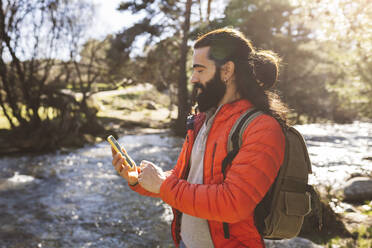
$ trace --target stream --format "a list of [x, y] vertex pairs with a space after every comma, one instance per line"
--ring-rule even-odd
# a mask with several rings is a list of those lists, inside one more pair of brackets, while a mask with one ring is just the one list
[[[111, 164], [111, 152], [109, 144], [105, 141], [94, 145], [90, 145], [80, 149], [51, 153], [43, 155], [7, 156], [0, 158], [0, 247], [161, 247], [173, 247], [170, 230], [172, 215], [170, 207], [160, 200], [141, 196], [131, 191], [123, 179], [117, 175]], [[310, 177], [310, 183], [342, 188], [343, 183], [352, 175], [359, 174], [364, 175], [372, 173], [372, 123], [356, 122], [352, 124], [312, 124], [295, 126], [305, 136], [313, 166], [313, 173]], [[168, 130], [158, 131], [156, 133], [122, 136], [119, 141], [137, 163], [144, 159], [154, 162], [165, 170], [172, 168], [176, 161], [183, 139], [170, 136]]]

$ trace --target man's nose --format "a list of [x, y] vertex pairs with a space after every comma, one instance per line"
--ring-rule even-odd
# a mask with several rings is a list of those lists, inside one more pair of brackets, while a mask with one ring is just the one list
[[191, 79], [191, 83], [194, 84], [198, 82], [199, 82], [199, 78], [193, 73]]

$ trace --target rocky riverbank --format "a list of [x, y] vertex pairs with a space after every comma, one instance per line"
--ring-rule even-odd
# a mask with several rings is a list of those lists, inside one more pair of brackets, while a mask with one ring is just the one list
[[[170, 127], [172, 120], [176, 118], [176, 111], [175, 107], [169, 107], [170, 103], [170, 99], [167, 95], [157, 92], [153, 85], [149, 84], [142, 84], [120, 89], [99, 92], [91, 96], [89, 102], [89, 107], [93, 109], [97, 116], [95, 120], [88, 123], [83, 123], [83, 120], [72, 123], [74, 127], [79, 126], [74, 132], [58, 133], [58, 131], [53, 132], [50, 130], [60, 130], [53, 126], [53, 120], [41, 124], [41, 125], [30, 130], [25, 128], [13, 130], [5, 129], [0, 129], [0, 156], [13, 154], [15, 155], [28, 153], [29, 154], [41, 154], [47, 152], [51, 152], [59, 149], [66, 150], [79, 148], [87, 144], [93, 144], [101, 142], [110, 134], [117, 136], [122, 135], [147, 133], [154, 129], [164, 129]], [[77, 93], [70, 93], [77, 98], [82, 97]]]

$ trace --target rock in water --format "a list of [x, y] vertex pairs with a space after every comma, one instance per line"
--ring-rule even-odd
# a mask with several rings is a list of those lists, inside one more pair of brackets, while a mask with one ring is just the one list
[[297, 237], [296, 238], [280, 240], [265, 240], [265, 244], [267, 248], [320, 248], [324, 246], [322, 246], [315, 244], [309, 240], [303, 238]]
[[367, 177], [356, 177], [347, 181], [346, 185], [344, 188], [344, 200], [346, 201], [363, 202], [368, 200], [372, 200], [372, 179], [371, 179]]
[[13, 177], [5, 179], [0, 179], [0, 193], [1, 191], [16, 190], [25, 187], [34, 181], [35, 181], [35, 178], [31, 176], [25, 175], [21, 175], [17, 172], [16, 172]]

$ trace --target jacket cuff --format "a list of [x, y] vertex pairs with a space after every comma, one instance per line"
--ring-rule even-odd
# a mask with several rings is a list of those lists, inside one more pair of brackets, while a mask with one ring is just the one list
[[[167, 195], [169, 198], [169, 189], [170, 184], [174, 185], [176, 180], [177, 181], [178, 179], [176, 175], [169, 175], [163, 182], [160, 188], [160, 192], [159, 193], [160, 197], [164, 202], [168, 203], [167, 200]], [[173, 188], [172, 185], [170, 188]]]
[[128, 183], [128, 186], [132, 188], [133, 190], [137, 188], [138, 188], [139, 185], [138, 180], [136, 183], [132, 185], [133, 184]]

